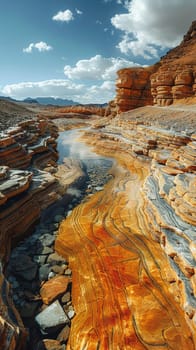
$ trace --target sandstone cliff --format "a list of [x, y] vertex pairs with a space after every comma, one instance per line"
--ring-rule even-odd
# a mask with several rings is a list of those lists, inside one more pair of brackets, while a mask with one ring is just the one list
[[168, 52], [160, 61], [160, 62], [151, 67], [145, 68], [129, 68], [118, 70], [117, 89], [116, 101], [117, 107], [117, 111], [121, 112], [133, 109], [142, 106], [155, 104], [161, 106], [169, 105], [181, 99], [188, 98], [196, 96], [196, 21], [194, 21], [191, 26], [180, 45]]
[[128, 68], [122, 69], [117, 72], [118, 78], [116, 84], [117, 88], [117, 92], [115, 100], [118, 107], [118, 112], [122, 112], [133, 109], [143, 106], [148, 105], [153, 105], [153, 98], [151, 94], [150, 81], [151, 74], [155, 71], [156, 67], [153, 66], [148, 68]]

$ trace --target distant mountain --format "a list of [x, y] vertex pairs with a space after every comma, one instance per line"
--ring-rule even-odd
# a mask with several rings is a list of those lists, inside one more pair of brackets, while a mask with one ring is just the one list
[[33, 104], [35, 103], [36, 104], [40, 103], [36, 100], [38, 99], [34, 99], [29, 97], [27, 98], [25, 98], [22, 102]]
[[[35, 99], [31, 98], [28, 98], [24, 100], [24, 102], [33, 103], [38, 103], [44, 105], [48, 105], [63, 106], [74, 105], [78, 105], [78, 103], [74, 101], [66, 99], [57, 98], [49, 97], [36, 97]], [[31, 102], [28, 102], [29, 101]]]
[[21, 103], [22, 102], [30, 104], [52, 105], [57, 106], [63, 107], [64, 106], [74, 106], [79, 105], [89, 107], [106, 107], [107, 105], [107, 103], [103, 103], [101, 104], [97, 103], [83, 104], [76, 102], [72, 100], [66, 99], [57, 98], [49, 97], [38, 97], [34, 98], [28, 97], [21, 101], [22, 100], [17, 100], [10, 97], [4, 96], [0, 96], [0, 99], [8, 101], [17, 102]]
[[0, 99], [3, 100], [15, 102], [16, 102], [18, 101], [10, 97], [4, 96], [0, 96]]

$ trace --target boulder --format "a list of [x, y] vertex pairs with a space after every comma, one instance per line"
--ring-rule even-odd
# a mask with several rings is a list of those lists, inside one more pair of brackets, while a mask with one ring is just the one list
[[69, 323], [69, 320], [58, 300], [47, 307], [35, 317], [35, 319], [40, 329], [43, 334], [52, 334], [63, 327], [64, 325]]
[[44, 304], [49, 304], [66, 292], [67, 290], [68, 285], [70, 281], [70, 279], [71, 278], [60, 275], [60, 276], [55, 277], [46, 282], [42, 287], [40, 291], [40, 294]]

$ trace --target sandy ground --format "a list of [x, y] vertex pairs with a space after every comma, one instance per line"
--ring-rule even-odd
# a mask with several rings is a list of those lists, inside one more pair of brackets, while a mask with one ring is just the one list
[[182, 132], [183, 131], [187, 133], [196, 133], [196, 105], [184, 105], [172, 105], [168, 107], [164, 107], [150, 106], [140, 108], [130, 111], [121, 114], [120, 118], [124, 118], [128, 120], [136, 121], [139, 123], [159, 127], [165, 129], [172, 129], [178, 132]]
[[[135, 121], [142, 124], [151, 125], [166, 129], [172, 129], [179, 132], [196, 133], [196, 104], [186, 104], [186, 103], [180, 104], [172, 105], [168, 107], [164, 107], [150, 106], [138, 108], [121, 114], [119, 118]], [[0, 100], [0, 131], [6, 130], [8, 127], [17, 125], [20, 121], [35, 118], [39, 114], [53, 118], [55, 117], [55, 112], [57, 118], [59, 117], [57, 108], [49, 108], [45, 106], [25, 104], [21, 104]], [[89, 121], [103, 119], [100, 117], [92, 116], [88, 119], [84, 118], [79, 118], [75, 114], [75, 117], [60, 118], [56, 123], [63, 129], [73, 127], [75, 123], [81, 126], [87, 126]]]

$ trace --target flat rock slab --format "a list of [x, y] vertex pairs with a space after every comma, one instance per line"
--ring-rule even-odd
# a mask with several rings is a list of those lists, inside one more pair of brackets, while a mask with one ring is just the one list
[[61, 276], [62, 275], [55, 277], [45, 283], [42, 287], [40, 291], [40, 294], [43, 301], [43, 303], [47, 304], [47, 305], [51, 303], [56, 299], [67, 291], [67, 288], [70, 281], [70, 279], [69, 277]]
[[69, 320], [58, 300], [57, 300], [45, 309], [35, 317], [35, 319], [40, 328], [40, 329], [43, 334], [48, 334], [53, 333], [59, 329], [57, 328], [59, 328], [68, 323], [69, 323]]

